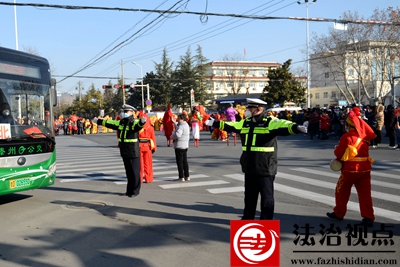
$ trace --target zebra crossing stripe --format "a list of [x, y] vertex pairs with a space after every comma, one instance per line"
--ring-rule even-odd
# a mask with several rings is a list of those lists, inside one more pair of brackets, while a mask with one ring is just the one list
[[[93, 171], [93, 166], [84, 165], [89, 167], [82, 167], [76, 168], [76, 165], [74, 165], [72, 166], [74, 171], [80, 171], [78, 172], [89, 171]], [[102, 170], [101, 171], [103, 174], [104, 170], [114, 170], [120, 168], [115, 166], [111, 166], [109, 167], [102, 167], [98, 170]], [[66, 173], [71, 173], [71, 168], [67, 168], [69, 169], [63, 169], [61, 170], [57, 169], [57, 174]], [[105, 164], [101, 165], [104, 166], [104, 165]]]
[[[283, 193], [310, 200], [333, 206], [335, 202], [334, 198], [312, 192], [299, 189], [275, 183], [274, 186], [275, 190], [279, 191]], [[400, 213], [375, 207], [374, 208], [374, 212], [375, 216], [380, 216], [391, 219], [396, 221], [400, 221]], [[350, 210], [359, 212], [359, 204], [351, 201], [349, 201], [347, 205], [347, 209]]]
[[122, 176], [106, 176], [102, 175], [102, 176], [82, 177], [78, 178], [62, 179], [59, 181], [63, 183], [75, 182], [82, 181], [99, 180], [111, 180], [122, 179], [126, 179], [126, 176], [120, 175]]
[[[314, 179], [307, 178], [300, 176], [283, 173], [278, 172], [277, 177], [282, 178], [289, 180], [320, 187], [334, 190], [335, 186], [336, 188], [336, 183], [332, 183], [323, 181], [319, 181]], [[372, 197], [377, 199], [381, 199], [397, 203], [400, 203], [400, 197], [395, 195], [380, 192], [372, 191]], [[352, 189], [352, 193], [357, 194], [356, 190], [353, 186]]]
[[234, 173], [236, 174], [232, 174], [224, 175], [224, 177], [227, 177], [235, 180], [244, 181], [244, 174]]
[[[168, 181], [172, 181], [176, 180], [178, 176], [178, 172], [177, 171], [175, 176], [161, 177], [154, 178], [154, 182]], [[204, 178], [209, 177], [209, 176], [202, 174], [197, 174], [195, 175], [190, 175], [190, 178], [193, 179], [200, 178]]]
[[213, 194], [228, 193], [240, 192], [244, 192], [244, 186], [240, 186], [236, 187], [231, 187], [221, 188], [207, 189], [208, 192]]
[[153, 165], [153, 170], [167, 169], [171, 169], [172, 168], [176, 169], [178, 167], [169, 165], [167, 166], [158, 166], [154, 167]]
[[222, 180], [212, 180], [214, 181], [200, 182], [180, 182], [178, 180], [175, 184], [171, 184], [161, 185], [159, 186], [164, 189], [179, 188], [194, 187], [201, 186], [205, 186], [222, 184], [226, 184], [230, 183]]
[[[320, 171], [310, 169], [302, 168], [296, 168], [291, 170], [302, 172], [314, 174], [318, 174], [322, 176], [335, 178], [336, 180], [339, 178], [340, 174], [339, 172], [336, 173]], [[400, 185], [386, 182], [378, 181], [374, 180], [372, 176], [371, 182], [374, 185], [391, 188], [400, 189]], [[393, 177], [389, 177], [391, 176], [391, 174], [372, 172], [371, 171], [371, 175], [374, 176], [380, 176], [389, 178], [393, 178], [398, 179], [398, 176], [393, 175]]]
[[[177, 174], [177, 170], [172, 170], [174, 171], [163, 171], [153, 172], [154, 177], [155, 176], [158, 176], [166, 174]], [[191, 172], [190, 169], [189, 172]]]

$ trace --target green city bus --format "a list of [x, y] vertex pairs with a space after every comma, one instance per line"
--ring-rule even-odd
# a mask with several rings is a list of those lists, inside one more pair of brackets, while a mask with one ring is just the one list
[[56, 149], [53, 108], [57, 103], [55, 80], [51, 79], [49, 62], [44, 58], [35, 55], [0, 47], [0, 195], [8, 194], [53, 185], [55, 181], [56, 169]]

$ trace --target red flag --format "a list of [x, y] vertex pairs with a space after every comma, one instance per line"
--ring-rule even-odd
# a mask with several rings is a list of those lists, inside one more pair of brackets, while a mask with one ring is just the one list
[[244, 47], [244, 56], [246, 56], [246, 49]]

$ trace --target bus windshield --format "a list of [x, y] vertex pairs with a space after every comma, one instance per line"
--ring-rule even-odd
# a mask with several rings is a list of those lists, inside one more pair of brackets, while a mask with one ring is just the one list
[[41, 84], [31, 81], [18, 81], [6, 79], [0, 79], [0, 98], [2, 101], [0, 104], [0, 124], [10, 130], [7, 132], [0, 131], [0, 139], [8, 141], [31, 137], [32, 138], [46, 138], [50, 136], [54, 136], [52, 132], [52, 109], [51, 109], [49, 85], [45, 84]]

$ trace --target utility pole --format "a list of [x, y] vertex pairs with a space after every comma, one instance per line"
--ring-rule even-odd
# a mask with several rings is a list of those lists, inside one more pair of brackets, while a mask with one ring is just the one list
[[[121, 65], [122, 75], [121, 79], [122, 77], [122, 85], [124, 85], [124, 63], [121, 59]], [[122, 92], [122, 102], [124, 106], [125, 104], [125, 88], [124, 90], [123, 86], [121, 86]]]
[[311, 4], [315, 4], [317, 0], [313, 0], [313, 2], [309, 2], [309, 0], [304, 0], [304, 3], [303, 3], [300, 1], [296, 2], [300, 5], [303, 4], [307, 5], [306, 6], [306, 36], [307, 56], [307, 108], [309, 108], [311, 107], [310, 86], [311, 80], [310, 82], [311, 77], [310, 72], [311, 72], [310, 67], [309, 45], [309, 26], [308, 17], [309, 19], [308, 12], [308, 5]]
[[84, 90], [84, 88], [82, 86], [82, 82], [80, 81], [79, 80], [78, 85], [75, 89], [79, 91], [79, 101], [81, 101], [82, 97], [82, 90]]

